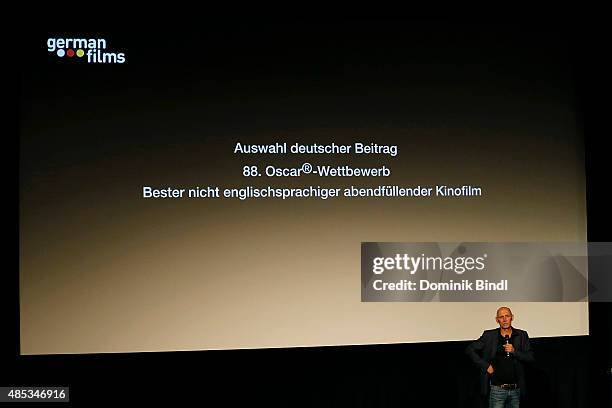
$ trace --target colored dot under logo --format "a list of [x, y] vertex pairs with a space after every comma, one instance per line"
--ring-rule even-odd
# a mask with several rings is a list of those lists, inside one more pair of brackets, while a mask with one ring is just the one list
[[68, 49], [66, 54], [67, 54], [68, 57], [73, 57], [75, 55], [75, 51], [72, 49]]
[[84, 56], [84, 54], [85, 54], [83, 49], [80, 49], [76, 51], [76, 56], [80, 58]]
[[65, 55], [65, 51], [63, 49], [59, 49], [57, 52], [57, 54], [59, 57], [63, 57]]

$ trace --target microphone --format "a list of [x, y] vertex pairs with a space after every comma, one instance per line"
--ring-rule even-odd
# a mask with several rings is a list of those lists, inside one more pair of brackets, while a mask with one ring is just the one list
[[[509, 335], [505, 335], [505, 344], [508, 345], [509, 343]], [[510, 354], [507, 350], [506, 355], [508, 358], [510, 355]]]

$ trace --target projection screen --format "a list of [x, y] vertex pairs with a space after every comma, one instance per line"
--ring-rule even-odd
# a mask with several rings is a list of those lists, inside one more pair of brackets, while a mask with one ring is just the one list
[[571, 69], [563, 40], [548, 32], [523, 32], [515, 27], [467, 26], [396, 22], [382, 23], [236, 25], [220, 24], [170, 33], [159, 30], [35, 31], [24, 37], [20, 82], [20, 309], [22, 354], [90, 353], [293, 347], [470, 340], [495, 325], [495, 309], [505, 304], [513, 309], [516, 326], [528, 330], [531, 337], [588, 335], [588, 304], [583, 301], [366, 301], [362, 296], [362, 243], [527, 242], [586, 242], [586, 217], [583, 139], [574, 108]]

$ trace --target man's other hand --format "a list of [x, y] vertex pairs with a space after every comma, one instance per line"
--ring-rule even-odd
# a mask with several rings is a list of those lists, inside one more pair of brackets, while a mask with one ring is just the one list
[[494, 371], [494, 370], [492, 366], [493, 365], [489, 365], [489, 367], [487, 369], [487, 373], [490, 375], [492, 375]]

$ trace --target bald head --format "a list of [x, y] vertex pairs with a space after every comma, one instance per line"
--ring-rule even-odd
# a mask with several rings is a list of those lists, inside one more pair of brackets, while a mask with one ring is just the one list
[[509, 307], [501, 307], [497, 310], [496, 315], [496, 321], [500, 326], [500, 328], [505, 329], [509, 329], [511, 326], [513, 318], [513, 315]]
[[507, 311], [512, 317], [512, 312], [510, 308], [508, 307], [503, 306], [503, 307], [498, 308], [496, 312], [496, 317], [498, 317], [502, 311]]

